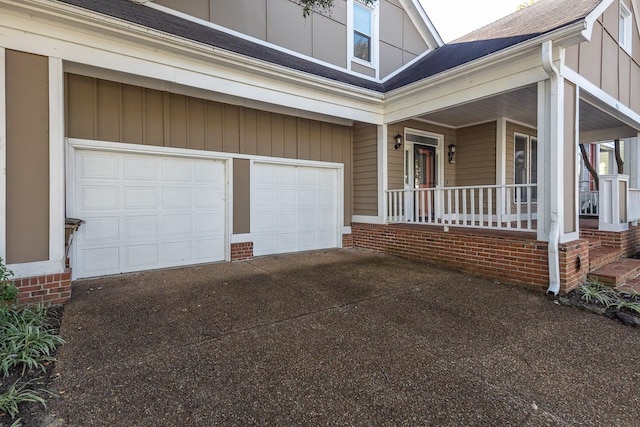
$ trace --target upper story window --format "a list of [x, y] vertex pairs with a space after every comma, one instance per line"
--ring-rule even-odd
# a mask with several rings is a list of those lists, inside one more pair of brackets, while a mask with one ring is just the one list
[[359, 72], [363, 73], [372, 77], [378, 77], [378, 62], [379, 52], [378, 43], [379, 33], [378, 29], [379, 25], [379, 1], [359, 0], [347, 0], [348, 8], [348, 27], [347, 35], [348, 39], [347, 64], [349, 70], [355, 69]]
[[629, 8], [620, 0], [619, 13], [619, 44], [627, 53], [631, 54], [632, 30], [632, 15]]
[[373, 17], [373, 11], [369, 8], [354, 1], [353, 14], [353, 56], [366, 62], [372, 63], [372, 39]]

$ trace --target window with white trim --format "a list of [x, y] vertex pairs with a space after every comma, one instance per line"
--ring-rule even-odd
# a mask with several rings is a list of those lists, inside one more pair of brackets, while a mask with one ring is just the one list
[[373, 11], [363, 4], [354, 1], [353, 10], [353, 56], [368, 63], [372, 63], [373, 20]]
[[[514, 134], [514, 184], [537, 184], [538, 163], [537, 154], [538, 150], [536, 137], [520, 134]], [[531, 188], [532, 201], [537, 201], [537, 188]], [[523, 202], [527, 200], [527, 192], [523, 190], [522, 197]]]
[[347, 15], [348, 19], [347, 32], [347, 69], [352, 70], [352, 65], [357, 64], [371, 69], [375, 72], [371, 77], [378, 77], [379, 37], [379, 1], [351, 0], [347, 0]]
[[627, 53], [631, 54], [632, 42], [632, 15], [629, 8], [623, 3], [625, 2], [620, 1], [619, 6], [619, 44]]

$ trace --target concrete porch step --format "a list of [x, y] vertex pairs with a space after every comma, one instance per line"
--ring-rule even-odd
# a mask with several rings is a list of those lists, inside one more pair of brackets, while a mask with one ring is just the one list
[[598, 247], [589, 250], [589, 271], [593, 271], [598, 269], [610, 263], [620, 259], [621, 254], [619, 250], [614, 248], [604, 247]]
[[619, 290], [625, 292], [625, 291], [630, 293], [635, 292], [640, 293], [640, 276], [638, 276], [631, 279], [630, 279], [625, 283], [616, 287]]
[[607, 284], [614, 286], [619, 286], [640, 275], [640, 260], [627, 258], [611, 262], [587, 274], [589, 278]]

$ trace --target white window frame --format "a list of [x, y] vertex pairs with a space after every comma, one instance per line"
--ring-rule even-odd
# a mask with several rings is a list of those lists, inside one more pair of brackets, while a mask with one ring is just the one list
[[619, 6], [619, 43], [620, 47], [626, 51], [630, 56], [632, 53], [632, 14], [628, 6], [622, 1], [620, 1]]
[[[359, 0], [348, 0], [347, 15], [347, 66], [348, 70], [352, 71], [352, 62], [374, 70], [374, 77], [379, 78], [379, 5], [377, 1], [373, 5], [368, 5]], [[371, 61], [366, 61], [360, 58], [354, 56], [354, 8], [356, 4], [360, 7], [367, 9], [371, 12]]]
[[[532, 141], [539, 142], [537, 137], [521, 133], [515, 132], [513, 142], [513, 184], [533, 184], [531, 180], [531, 174], [532, 170], [531, 163], [534, 157], [535, 157], [537, 162], [537, 152], [535, 156], [532, 157], [531, 146]], [[525, 165], [525, 183], [517, 183], [516, 180], [517, 174], [516, 157], [517, 153], [516, 148], [516, 139], [521, 138], [526, 140], [526, 146], [525, 150], [527, 154], [527, 162]], [[537, 194], [531, 200], [532, 203], [537, 203]], [[539, 165], [536, 166], [539, 172]], [[521, 202], [526, 204], [526, 200]], [[539, 150], [539, 145], [537, 149]], [[512, 203], [516, 203], [515, 201]]]

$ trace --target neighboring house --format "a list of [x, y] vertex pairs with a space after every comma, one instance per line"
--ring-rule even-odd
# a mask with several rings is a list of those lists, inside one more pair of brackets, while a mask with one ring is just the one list
[[[332, 12], [303, 18], [301, 8], [291, 0], [0, 0], [0, 165], [5, 172], [0, 177], [0, 254], [18, 278], [22, 299], [62, 302], [70, 297], [70, 279], [308, 250], [354, 246], [462, 269], [481, 276], [562, 293], [581, 283], [588, 271], [634, 251], [640, 239], [639, 163], [640, 97], [640, 39], [637, 0], [544, 0], [448, 44], [444, 44], [417, 0], [379, 0], [372, 9], [356, 0], [336, 0]], [[600, 175], [598, 226], [581, 221], [581, 172], [578, 145], [623, 139], [626, 175]], [[65, 216], [84, 219], [68, 254], [71, 270], [66, 268]]]

